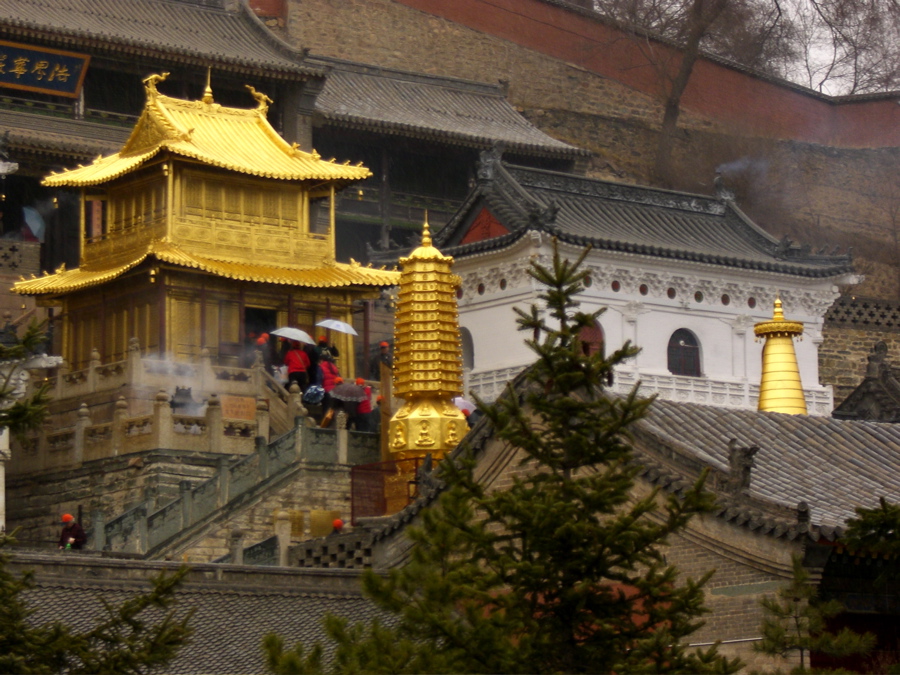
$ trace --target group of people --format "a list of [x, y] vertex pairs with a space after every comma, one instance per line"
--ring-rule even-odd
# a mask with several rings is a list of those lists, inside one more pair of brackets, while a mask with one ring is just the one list
[[362, 378], [357, 378], [355, 383], [365, 392], [362, 401], [346, 401], [332, 396], [333, 389], [344, 382], [335, 360], [339, 353], [335, 345], [329, 345], [325, 336], [320, 336], [316, 345], [302, 343], [298, 341], [281, 338], [279, 344], [268, 333], [262, 333], [255, 341], [256, 350], [262, 352], [264, 366], [289, 389], [295, 382], [302, 393], [304, 403], [319, 411], [317, 418], [321, 426], [326, 427], [330, 425], [337, 411], [342, 410], [348, 415], [350, 427], [362, 431], [370, 431], [374, 428], [371, 398], [371, 389]]

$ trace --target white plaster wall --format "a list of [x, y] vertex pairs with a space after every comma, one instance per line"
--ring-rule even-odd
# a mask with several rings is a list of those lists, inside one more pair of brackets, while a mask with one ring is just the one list
[[[824, 314], [837, 295], [835, 280], [818, 280], [704, 264], [662, 260], [632, 255], [599, 251], [590, 253], [587, 262], [593, 282], [581, 296], [584, 311], [608, 308], [599, 321], [604, 331], [608, 353], [630, 339], [643, 350], [629, 366], [640, 374], [668, 376], [667, 347], [671, 334], [682, 327], [694, 332], [700, 343], [702, 378], [717, 382], [759, 384], [763, 343], [754, 341], [753, 324], [771, 319], [776, 294], [782, 297], [786, 319], [804, 322], [804, 339], [794, 343], [804, 389], [830, 394], [818, 381], [818, 351]], [[525, 334], [517, 330], [513, 305], [526, 309], [537, 299], [537, 285], [527, 274], [530, 260], [536, 257], [548, 265], [552, 251], [547, 237], [527, 236], [510, 248], [457, 261], [453, 270], [463, 278], [462, 297], [459, 302], [460, 324], [472, 332], [475, 364], [470, 374], [477, 380], [479, 374], [524, 367], [533, 361], [533, 354], [524, 344]], [[571, 259], [580, 253], [574, 248], [561, 252]], [[667, 297], [667, 288], [676, 288], [676, 298]], [[731, 303], [723, 305], [721, 295], [728, 294]], [[695, 299], [697, 290], [704, 294], [701, 301]], [[748, 307], [749, 298], [755, 299], [756, 307]], [[647, 294], [640, 293], [641, 285], [647, 286]], [[618, 291], [613, 290], [613, 281], [618, 282]]]

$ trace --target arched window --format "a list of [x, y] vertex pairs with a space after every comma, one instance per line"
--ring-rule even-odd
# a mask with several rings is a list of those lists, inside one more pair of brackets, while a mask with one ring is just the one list
[[460, 334], [462, 350], [462, 363], [464, 370], [471, 370], [474, 366], [474, 351], [473, 340], [470, 331], [464, 327], [460, 327]]
[[595, 322], [594, 327], [585, 327], [580, 330], [578, 338], [583, 355], [591, 355], [599, 353], [601, 357], [605, 357], [604, 333], [602, 327]]
[[678, 329], [672, 335], [669, 341], [667, 350], [668, 368], [671, 373], [677, 375], [697, 377], [701, 376], [700, 345], [696, 337], [691, 331], [685, 329]]

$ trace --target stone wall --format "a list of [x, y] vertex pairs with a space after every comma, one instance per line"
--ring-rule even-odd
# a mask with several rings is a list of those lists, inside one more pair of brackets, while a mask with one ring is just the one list
[[202, 482], [215, 474], [222, 455], [182, 452], [171, 450], [153, 450], [88, 462], [70, 469], [18, 477], [8, 477], [6, 491], [9, 530], [20, 528], [17, 538], [24, 544], [40, 547], [55, 546], [58, 540], [61, 513], [83, 514], [82, 524], [87, 530], [92, 528], [94, 514], [100, 512], [111, 515], [121, 513], [139, 504], [154, 508], [169, 502], [178, 496], [181, 481]]
[[824, 339], [819, 352], [819, 369], [821, 382], [834, 385], [834, 404], [839, 405], [865, 378], [869, 355], [878, 341], [884, 341], [888, 348], [888, 361], [900, 366], [900, 303], [850, 296], [846, 296], [838, 301], [827, 314], [823, 335]]
[[[854, 246], [867, 282], [858, 293], [893, 298], [900, 290], [892, 268], [900, 252], [893, 242], [899, 192], [893, 187], [900, 172], [900, 151], [888, 135], [898, 127], [892, 122], [882, 130], [880, 119], [897, 109], [892, 101], [861, 100], [851, 105], [830, 103], [731, 69], [700, 68], [691, 87], [703, 79], [705, 88], [725, 86], [715, 78], [738, 78], [726, 95], [686, 98], [679, 124], [686, 129], [675, 146], [674, 188], [711, 194], [716, 169], [722, 170], [725, 184], [736, 192], [738, 205], [772, 234], [811, 244], [814, 249]], [[595, 152], [587, 173], [597, 177], [649, 183], [662, 113], [654, 89], [649, 82], [627, 84], [638, 68], [622, 69], [617, 76], [604, 71], [600, 61], [623, 49], [628, 37], [564, 56], [547, 46], [485, 18], [498, 6], [510, 11], [508, 0], [497, 3], [468, 0], [458, 3], [429, 0], [290, 0], [288, 16], [288, 38], [318, 54], [414, 71], [493, 83], [508, 81], [508, 98], [533, 123], [550, 135]], [[548, 22], [564, 19], [574, 42], [587, 34], [583, 16], [546, 7], [538, 0], [520, 3], [523, 26], [541, 17]], [[759, 109], [754, 119], [769, 115], [780, 120], [774, 127], [754, 129], [729, 118], [729, 114]], [[870, 132], [873, 127], [882, 131], [868, 140], [843, 139], [842, 133]], [[846, 113], [851, 116], [839, 124], [841, 134], [821, 131]], [[806, 124], [793, 127], [809, 105], [815, 107]], [[860, 114], [867, 105], [878, 105], [879, 114], [872, 117]], [[706, 109], [721, 100], [729, 111]], [[485, 17], [479, 18], [475, 5], [484, 5]], [[765, 96], [786, 96], [785, 101], [766, 100]], [[547, 23], [548, 33], [558, 28]]]
[[350, 492], [350, 473], [348, 465], [306, 465], [288, 481], [270, 490], [266, 490], [260, 498], [249, 505], [241, 505], [224, 513], [220, 523], [210, 529], [204, 536], [168, 554], [175, 559], [190, 561], [212, 561], [230, 554], [232, 533], [236, 530], [240, 531], [245, 548], [257, 543], [273, 535], [276, 514], [280, 511], [287, 511], [292, 517], [292, 541], [302, 541], [311, 537], [310, 527], [314, 511], [329, 511], [349, 522], [351, 497]]

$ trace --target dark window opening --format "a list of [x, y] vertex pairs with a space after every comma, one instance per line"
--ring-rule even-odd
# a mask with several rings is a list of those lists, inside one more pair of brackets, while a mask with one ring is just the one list
[[700, 352], [699, 343], [695, 335], [687, 329], [679, 329], [674, 332], [669, 341], [667, 352], [668, 368], [671, 373], [677, 375], [696, 377], [701, 376]]

